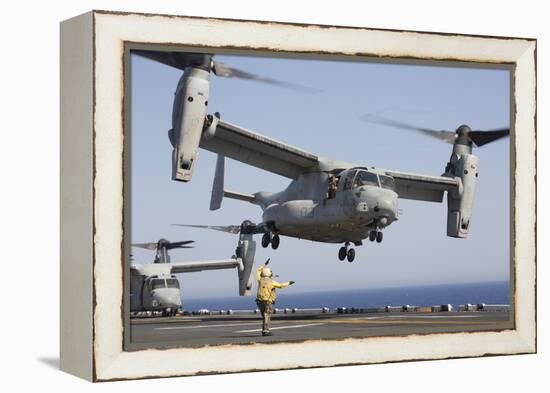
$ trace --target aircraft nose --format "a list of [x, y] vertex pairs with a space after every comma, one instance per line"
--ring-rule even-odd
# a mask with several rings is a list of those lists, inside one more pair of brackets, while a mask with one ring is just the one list
[[389, 191], [385, 192], [377, 198], [374, 210], [377, 216], [383, 218], [385, 217], [391, 221], [395, 220], [397, 213], [397, 193], [387, 190]]
[[157, 289], [155, 293], [155, 297], [161, 306], [166, 307], [181, 307], [181, 300], [179, 290], [176, 288], [164, 288], [162, 289]]

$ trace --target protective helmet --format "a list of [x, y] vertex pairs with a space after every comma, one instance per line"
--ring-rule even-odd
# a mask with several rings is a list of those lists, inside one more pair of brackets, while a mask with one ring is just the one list
[[264, 277], [271, 277], [272, 275], [272, 270], [270, 268], [264, 267], [266, 268], [262, 269], [261, 276]]

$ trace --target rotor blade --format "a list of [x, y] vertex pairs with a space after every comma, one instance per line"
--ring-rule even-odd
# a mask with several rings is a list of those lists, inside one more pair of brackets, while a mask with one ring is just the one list
[[169, 66], [182, 70], [184, 70], [188, 63], [186, 58], [182, 56], [175, 56], [176, 54], [172, 52], [151, 51], [139, 50], [133, 50], [132, 53], [145, 58], [156, 61]]
[[454, 132], [442, 130], [438, 131], [423, 129], [418, 129], [419, 132], [424, 133], [424, 134], [429, 136], [443, 141], [447, 143], [453, 144], [455, 141], [456, 137], [456, 133]]
[[372, 115], [367, 115], [360, 118], [368, 122], [375, 123], [401, 129], [415, 131], [420, 132], [428, 136], [439, 139], [445, 142], [453, 144], [456, 138], [456, 133], [451, 131], [429, 129], [429, 128], [420, 127], [409, 124]]
[[232, 77], [249, 80], [262, 82], [273, 85], [286, 88], [293, 89], [293, 90], [311, 93], [319, 93], [321, 90], [294, 83], [279, 80], [262, 76], [238, 69], [221, 62], [215, 61], [213, 63], [213, 71], [216, 76], [231, 78]]
[[132, 243], [132, 246], [135, 247], [142, 248], [150, 250], [155, 250], [157, 247], [158, 242], [153, 242], [155, 243]]
[[193, 240], [189, 240], [187, 241], [171, 242], [166, 245], [167, 250], [168, 249], [181, 248], [193, 248], [193, 246], [185, 246], [188, 244], [194, 243], [194, 241]]
[[[210, 69], [210, 63], [212, 55], [197, 53], [173, 52], [138, 50], [132, 50], [133, 53], [139, 56], [144, 57], [184, 71], [186, 67], [191, 65], [198, 66], [205, 69]], [[258, 75], [232, 67], [224, 63], [213, 61], [213, 71], [216, 76], [225, 77], [232, 77], [250, 80], [258, 81], [278, 86], [311, 93], [315, 93], [320, 92], [320, 90], [297, 84], [278, 80]]]
[[171, 224], [175, 226], [180, 226], [198, 228], [215, 230], [234, 234], [238, 234], [240, 231], [241, 226], [239, 225], [220, 226], [200, 225], [175, 224]]
[[191, 65], [209, 68], [210, 67], [211, 55], [208, 54], [196, 53], [174, 52], [160, 51], [132, 50], [132, 53], [142, 57], [147, 58], [178, 69], [183, 71], [186, 67]]
[[501, 129], [492, 130], [484, 131], [478, 130], [474, 131], [470, 131], [468, 134], [470, 138], [475, 144], [475, 145], [479, 147], [497, 140], [502, 138], [508, 136], [510, 132], [510, 128], [505, 128]]
[[174, 244], [181, 245], [190, 244], [196, 242], [193, 240], [186, 240], [186, 241], [170, 242], [173, 246]]

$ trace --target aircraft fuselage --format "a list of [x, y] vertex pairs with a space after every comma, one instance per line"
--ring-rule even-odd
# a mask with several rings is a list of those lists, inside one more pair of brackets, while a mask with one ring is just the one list
[[373, 171], [362, 168], [352, 168], [339, 173], [336, 189], [330, 195], [329, 188], [330, 174], [322, 172], [307, 173], [292, 181], [285, 191], [272, 194], [259, 193], [255, 196], [262, 201], [263, 223], [267, 224], [271, 231], [277, 234], [316, 241], [334, 243], [350, 242], [359, 243], [368, 236], [371, 231], [386, 227], [397, 219], [397, 194], [390, 186], [381, 186], [379, 175]]

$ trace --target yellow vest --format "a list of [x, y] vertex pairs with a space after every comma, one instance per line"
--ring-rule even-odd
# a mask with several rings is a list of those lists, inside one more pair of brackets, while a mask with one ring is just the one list
[[258, 268], [257, 273], [258, 283], [257, 300], [262, 301], [266, 301], [272, 303], [274, 303], [276, 299], [276, 288], [282, 288], [291, 284], [288, 282], [280, 283], [274, 280], [270, 277], [261, 277], [261, 271], [265, 266], [263, 265]]
[[267, 301], [273, 303], [276, 298], [276, 294], [275, 289], [273, 285], [272, 279], [268, 277], [265, 277], [260, 279], [258, 286], [257, 299], [261, 301]]

